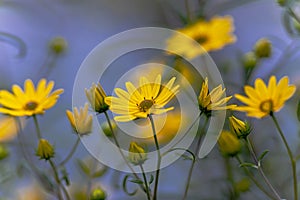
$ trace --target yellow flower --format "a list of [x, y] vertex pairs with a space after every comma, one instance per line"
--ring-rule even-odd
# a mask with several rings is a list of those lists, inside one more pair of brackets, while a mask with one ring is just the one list
[[218, 140], [218, 143], [220, 150], [224, 155], [229, 156], [233, 156], [237, 155], [240, 151], [241, 149], [241, 145], [240, 141], [235, 135], [228, 131], [223, 130]]
[[92, 115], [88, 115], [88, 104], [86, 103], [83, 109], [82, 106], [79, 110], [75, 106], [73, 114], [70, 110], [66, 110], [66, 114], [72, 127], [74, 130], [74, 131], [80, 135], [85, 135], [91, 132], [92, 130]]
[[205, 78], [205, 81], [203, 82], [200, 94], [198, 98], [199, 108], [201, 112], [208, 116], [210, 115], [212, 110], [225, 110], [234, 108], [237, 105], [226, 105], [226, 104], [232, 97], [233, 96], [224, 97], [225, 91], [225, 87], [223, 90], [221, 84], [215, 88], [210, 92], [209, 93], [208, 84], [208, 78]]
[[174, 109], [174, 107], [164, 108], [165, 105], [178, 93], [179, 85], [173, 87], [176, 78], [174, 77], [165, 85], [161, 85], [161, 75], [157, 75], [154, 83], [150, 83], [145, 77], [141, 77], [140, 80], [139, 88], [137, 88], [130, 82], [126, 82], [126, 87], [129, 92], [122, 90], [124, 89], [116, 88], [114, 91], [118, 97], [106, 97], [105, 102], [110, 106], [110, 110], [115, 113], [121, 115], [114, 118], [116, 121], [120, 121], [124, 122], [136, 119], [137, 118], [145, 118], [152, 114], [161, 114]]
[[205, 21], [201, 20], [195, 23], [183, 28], [178, 30], [180, 32], [193, 39], [199, 43], [203, 48], [203, 49], [196, 47], [195, 44], [184, 39], [178, 34], [176, 34], [171, 37], [166, 41], [167, 45], [167, 50], [173, 51], [178, 54], [183, 54], [186, 58], [192, 59], [206, 52], [222, 49], [225, 45], [233, 43], [236, 41], [236, 37], [233, 34], [234, 29], [233, 20], [231, 16], [226, 16], [222, 17], [218, 16], [214, 16], [210, 21]]
[[239, 106], [235, 108], [235, 110], [245, 112], [247, 113], [247, 116], [251, 117], [262, 118], [268, 115], [273, 114], [273, 112], [278, 112], [284, 105], [287, 100], [292, 97], [296, 89], [295, 85], [289, 85], [289, 80], [287, 76], [283, 77], [276, 85], [276, 77], [272, 76], [269, 80], [268, 86], [264, 83], [262, 79], [259, 78], [255, 80], [255, 87], [247, 86], [243, 87], [247, 96], [248, 97], [237, 94], [236, 93], [235, 97], [246, 105], [244, 106]]
[[24, 91], [17, 85], [12, 86], [12, 94], [6, 90], [0, 90], [0, 105], [3, 105], [0, 108], [0, 113], [8, 114], [14, 116], [30, 116], [38, 114], [44, 114], [45, 110], [49, 109], [55, 105], [60, 94], [63, 93], [63, 89], [58, 89], [51, 93], [52, 88], [53, 90], [54, 82], [50, 81], [47, 85], [45, 79], [40, 80], [36, 89], [35, 88], [32, 81], [29, 79], [27, 79], [24, 84]]
[[96, 112], [101, 113], [106, 111], [110, 108], [109, 107], [104, 101], [106, 94], [101, 85], [98, 83], [97, 85], [95, 84], [94, 83], [90, 89], [85, 89], [86, 96], [91, 105], [91, 106], [95, 111]]
[[39, 142], [38, 147], [36, 151], [36, 155], [42, 159], [48, 160], [53, 157], [54, 157], [55, 152], [54, 151], [54, 147], [45, 139], [40, 139]]
[[[9, 141], [15, 138], [18, 132], [18, 125], [16, 121], [17, 120], [13, 118], [15, 117], [8, 116], [4, 116], [0, 118], [0, 142], [4, 142]], [[25, 123], [24, 119], [20, 119], [21, 126], [24, 127]]]
[[229, 117], [230, 128], [233, 133], [235, 133], [238, 138], [245, 138], [250, 134], [251, 130], [250, 125], [246, 122], [242, 121], [237, 118], [233, 116]]
[[141, 146], [135, 142], [131, 142], [129, 148], [128, 160], [133, 164], [136, 165], [140, 165], [144, 163], [147, 159], [147, 154], [142, 146]]

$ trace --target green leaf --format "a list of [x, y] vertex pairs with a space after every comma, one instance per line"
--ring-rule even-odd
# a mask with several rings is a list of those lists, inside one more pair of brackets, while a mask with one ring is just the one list
[[81, 160], [77, 159], [77, 164], [80, 169], [87, 175], [90, 176], [91, 172], [88, 166]]
[[129, 180], [130, 182], [138, 184], [144, 184], [144, 182], [138, 179], [133, 179], [135, 180]]
[[127, 188], [127, 181], [130, 176], [131, 175], [126, 175], [123, 180], [122, 187], [124, 191], [127, 195], [132, 196], [136, 194], [138, 190], [139, 189], [135, 189], [133, 192], [129, 192]]
[[261, 160], [262, 162], [262, 160], [269, 152], [269, 150], [265, 150], [258, 158], [259, 163]]
[[241, 164], [240, 163], [239, 167], [251, 167], [257, 169], [258, 169], [258, 166], [252, 163], [248, 163], [246, 162]]
[[153, 183], [154, 179], [154, 176], [151, 174], [149, 182], [149, 185]]
[[68, 187], [70, 185], [70, 181], [68, 175], [68, 174], [65, 168], [64, 167], [61, 171], [62, 175], [62, 181], [63, 179]]
[[300, 121], [300, 100], [299, 100], [297, 108], [297, 116], [299, 123]]

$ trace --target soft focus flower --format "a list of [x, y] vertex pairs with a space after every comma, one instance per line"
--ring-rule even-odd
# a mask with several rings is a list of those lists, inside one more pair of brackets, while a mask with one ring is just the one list
[[225, 87], [223, 90], [221, 84], [215, 88], [210, 92], [209, 93], [208, 84], [208, 78], [205, 78], [205, 81], [203, 82], [200, 94], [198, 98], [199, 107], [200, 111], [208, 116], [210, 115], [212, 110], [222, 110], [231, 109], [235, 107], [237, 105], [226, 105], [226, 103], [233, 97], [231, 96], [225, 97]]
[[226, 156], [233, 156], [237, 155], [240, 151], [241, 149], [241, 145], [240, 141], [235, 135], [228, 131], [223, 130], [218, 140], [218, 143], [220, 151]]
[[57, 36], [59, 37], [54, 37], [49, 43], [49, 49], [54, 53], [58, 55], [66, 51], [66, 50], [68, 46], [67, 42], [63, 37]]
[[270, 41], [266, 38], [262, 38], [260, 39], [256, 42], [256, 43], [254, 47], [254, 51], [255, 55], [259, 58], [263, 58], [270, 57], [272, 53], [272, 45]]
[[77, 133], [80, 135], [85, 135], [91, 132], [92, 132], [92, 122], [93, 120], [92, 115], [88, 115], [88, 104], [86, 103], [83, 109], [82, 106], [79, 110], [75, 106], [73, 113], [69, 110], [66, 111], [66, 114], [72, 127], [76, 133]]
[[214, 16], [210, 21], [205, 21], [201, 20], [195, 23], [183, 28], [178, 30], [180, 32], [193, 39], [199, 43], [204, 49], [198, 47], [193, 43], [183, 39], [178, 33], [174, 35], [166, 41], [167, 45], [167, 50], [173, 51], [178, 54], [183, 54], [186, 58], [192, 59], [199, 55], [203, 54], [206, 50], [207, 51], [221, 50], [224, 46], [235, 42], [237, 38], [233, 34], [234, 29], [233, 20], [231, 16], [226, 16], [222, 17], [218, 16]]
[[15, 190], [17, 197], [14, 199], [19, 200], [44, 200], [50, 198], [45, 195], [45, 191], [41, 188], [40, 184], [36, 183], [32, 183], [34, 184], [26, 184], [26, 186], [25, 187], [23, 183], [23, 186], [19, 188], [14, 188], [17, 190]]
[[104, 100], [106, 96], [106, 94], [101, 85], [98, 83], [97, 85], [95, 84], [94, 83], [90, 89], [85, 89], [86, 96], [91, 105], [92, 109], [96, 110], [94, 111], [100, 113], [107, 111], [109, 108], [110, 107], [106, 104]]
[[257, 64], [258, 60], [256, 56], [253, 52], [249, 52], [245, 54], [243, 58], [243, 64], [246, 69], [251, 69], [255, 68], [255, 67]]
[[90, 200], [105, 200], [106, 198], [106, 194], [104, 190], [100, 187], [97, 187], [97, 188], [93, 190], [90, 196]]
[[235, 95], [235, 97], [246, 105], [244, 106], [239, 106], [235, 108], [235, 110], [245, 112], [247, 113], [247, 116], [251, 117], [262, 118], [274, 112], [278, 112], [284, 105], [287, 100], [292, 97], [297, 88], [293, 85], [289, 85], [289, 80], [287, 76], [283, 77], [276, 85], [276, 77], [272, 76], [269, 80], [268, 86], [264, 83], [262, 79], [259, 78], [255, 80], [255, 87], [247, 86], [243, 87], [247, 96], [243, 96], [238, 94]]
[[45, 110], [49, 109], [55, 105], [59, 96], [59, 95], [63, 93], [63, 89], [58, 89], [51, 93], [54, 86], [54, 82], [50, 81], [47, 85], [45, 79], [41, 79], [38, 84], [36, 89], [33, 83], [30, 79], [27, 79], [24, 84], [24, 91], [17, 85], [12, 86], [12, 94], [6, 90], [0, 90], [0, 106], [1, 104], [0, 111], [1, 113], [8, 114], [14, 116], [30, 116], [38, 114], [44, 114]]
[[238, 119], [239, 118], [237, 118], [233, 116], [232, 116], [230, 117], [229, 118], [230, 128], [233, 133], [235, 133], [238, 138], [245, 138], [250, 134], [251, 130], [250, 125], [248, 123]]
[[110, 110], [115, 113], [121, 115], [114, 118], [116, 121], [120, 121], [124, 122], [136, 119], [137, 118], [145, 118], [152, 114], [161, 114], [174, 109], [174, 107], [164, 108], [165, 105], [178, 93], [179, 85], [173, 86], [176, 78], [174, 77], [165, 85], [161, 85], [161, 75], [157, 75], [154, 83], [150, 83], [145, 77], [141, 77], [140, 80], [139, 88], [137, 88], [130, 82], [126, 82], [126, 87], [128, 92], [123, 90], [119, 88], [115, 88], [115, 92], [118, 97], [109, 97], [105, 98], [105, 102], [110, 106]]
[[38, 145], [38, 147], [36, 151], [36, 155], [42, 159], [48, 160], [53, 157], [54, 157], [55, 152], [54, 151], [54, 147], [45, 139], [40, 139]]
[[[11, 140], [15, 138], [18, 132], [18, 125], [15, 118], [10, 116], [2, 116], [0, 119], [0, 142], [6, 142]], [[23, 129], [25, 122], [25, 120], [21, 118], [20, 118], [20, 124]]]
[[133, 164], [136, 165], [140, 165], [144, 163], [147, 159], [147, 154], [142, 146], [141, 146], [135, 142], [131, 142], [129, 148], [128, 160]]

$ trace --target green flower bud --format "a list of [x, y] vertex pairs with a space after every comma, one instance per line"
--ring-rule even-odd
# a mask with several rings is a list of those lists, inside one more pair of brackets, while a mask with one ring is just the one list
[[251, 69], [255, 68], [255, 65], [256, 67], [258, 61], [256, 56], [253, 52], [249, 52], [245, 54], [243, 58], [243, 64], [246, 69]]
[[54, 148], [48, 141], [44, 139], [40, 139], [39, 142], [38, 147], [36, 151], [36, 155], [42, 159], [48, 160], [53, 157], [54, 157], [55, 151], [54, 153]]
[[235, 184], [234, 186], [236, 191], [239, 192], [245, 192], [249, 191], [251, 184], [249, 179], [248, 178], [244, 178], [242, 179], [236, 183]]
[[106, 111], [110, 108], [109, 107], [105, 102], [106, 93], [105, 92], [100, 84], [98, 82], [97, 86], [96, 84], [92, 84], [92, 87], [88, 89], [85, 89], [86, 96], [88, 100], [91, 105], [91, 106], [95, 111], [96, 112], [101, 113]]
[[131, 142], [130, 145], [129, 149], [129, 153], [128, 158], [131, 163], [135, 165], [142, 165], [147, 159], [147, 154], [142, 146], [141, 146], [135, 142]]
[[97, 187], [97, 188], [93, 190], [90, 196], [90, 200], [105, 200], [106, 198], [106, 194], [104, 190], [100, 187]]
[[233, 134], [234, 132], [239, 139], [244, 138], [244, 139], [250, 134], [251, 130], [251, 129], [250, 125], [246, 122], [242, 121], [237, 118], [233, 116], [229, 117], [230, 128]]
[[0, 144], [0, 160], [2, 160], [6, 158], [7, 156], [8, 158], [9, 152], [9, 151], [5, 145]]
[[271, 56], [272, 52], [272, 45], [270, 41], [266, 38], [263, 38], [259, 39], [256, 43], [254, 47], [254, 52], [257, 58], [266, 58]]
[[53, 38], [49, 43], [49, 49], [54, 53], [58, 55], [61, 54], [66, 51], [68, 45], [66, 41], [63, 37], [58, 37], [60, 36]]
[[239, 153], [241, 149], [241, 144], [239, 140], [235, 135], [228, 131], [222, 131], [222, 132], [218, 140], [218, 142], [219, 148], [223, 155], [225, 156], [229, 156], [233, 157]]

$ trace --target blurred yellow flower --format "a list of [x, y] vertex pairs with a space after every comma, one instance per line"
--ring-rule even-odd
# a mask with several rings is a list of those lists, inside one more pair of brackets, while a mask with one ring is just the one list
[[171, 37], [166, 41], [167, 45], [167, 50], [173, 51], [178, 54], [183, 54], [186, 58], [192, 59], [199, 55], [203, 54], [203, 53], [216, 50], [220, 50], [226, 45], [236, 42], [236, 37], [232, 32], [234, 31], [233, 18], [230, 16], [215, 16], [209, 21], [205, 21], [201, 20], [195, 23], [181, 29], [178, 29], [178, 31], [193, 39], [199, 43], [204, 49], [198, 48], [195, 44], [184, 39], [178, 34], [176, 34]]
[[161, 114], [174, 109], [174, 107], [164, 108], [165, 105], [178, 93], [179, 85], [173, 86], [176, 78], [174, 77], [165, 85], [161, 85], [161, 75], [157, 75], [154, 83], [150, 83], [145, 77], [141, 77], [140, 80], [139, 88], [137, 88], [130, 82], [126, 82], [126, 87], [128, 92], [123, 90], [119, 88], [115, 88], [115, 92], [118, 97], [109, 96], [105, 98], [105, 102], [110, 106], [110, 110], [115, 113], [121, 115], [114, 118], [117, 121], [125, 122], [139, 118], [145, 118], [152, 114]]
[[44, 114], [45, 110], [49, 109], [55, 105], [59, 96], [59, 95], [63, 93], [63, 89], [58, 89], [51, 93], [54, 86], [54, 82], [50, 81], [47, 85], [45, 79], [41, 79], [38, 84], [36, 89], [33, 83], [30, 79], [27, 79], [24, 84], [24, 91], [17, 85], [12, 86], [12, 94], [6, 90], [0, 90], [0, 105], [3, 105], [0, 108], [0, 113], [8, 114], [14, 116], [30, 116], [38, 114]]
[[[15, 118], [10, 116], [4, 116], [0, 118], [0, 142], [4, 142], [9, 141], [15, 138], [18, 132], [18, 125]], [[21, 126], [23, 127], [25, 123], [24, 119], [20, 119]]]
[[210, 115], [212, 110], [225, 110], [234, 108], [237, 105], [226, 105], [226, 103], [233, 97], [231, 96], [225, 97], [225, 87], [223, 90], [221, 84], [215, 88], [210, 92], [209, 93], [208, 82], [208, 78], [205, 78], [205, 80], [202, 84], [202, 86], [200, 94], [198, 98], [199, 108], [201, 112], [208, 116]]
[[278, 112], [284, 105], [287, 100], [292, 97], [297, 88], [293, 85], [289, 85], [289, 80], [287, 76], [283, 77], [276, 85], [276, 77], [272, 76], [269, 80], [268, 86], [264, 83], [262, 79], [259, 78], [255, 80], [255, 87], [247, 86], [243, 87], [247, 96], [243, 96], [238, 94], [235, 95], [235, 97], [246, 105], [244, 106], [239, 106], [234, 109], [238, 111], [246, 112], [248, 117], [262, 118], [273, 113], [274, 112]]
[[218, 140], [218, 142], [219, 148], [222, 153], [227, 156], [234, 156], [238, 154], [240, 152], [241, 148], [241, 143], [240, 141], [235, 135], [228, 131], [224, 130], [223, 130]]
[[147, 154], [143, 147], [138, 144], [135, 142], [131, 142], [129, 148], [128, 160], [133, 164], [136, 165], [140, 165], [144, 163], [147, 159]]
[[85, 135], [91, 132], [92, 132], [92, 124], [93, 118], [92, 120], [92, 115], [88, 115], [88, 104], [86, 103], [83, 109], [82, 106], [79, 110], [75, 106], [73, 113], [69, 110], [66, 111], [66, 114], [71, 125], [74, 131], [80, 135]]
[[104, 101], [106, 94], [99, 82], [96, 86], [96, 84], [92, 84], [92, 87], [89, 89], [85, 89], [86, 96], [91, 105], [92, 109], [96, 110], [94, 111], [100, 113], [107, 111], [109, 107]]

